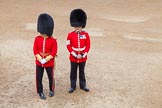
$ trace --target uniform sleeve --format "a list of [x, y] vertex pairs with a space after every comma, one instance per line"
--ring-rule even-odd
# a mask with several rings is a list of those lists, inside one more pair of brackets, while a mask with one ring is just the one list
[[57, 48], [57, 43], [56, 39], [54, 39], [52, 48], [52, 52], [49, 54], [52, 55], [54, 58], [57, 54], [57, 52], [58, 46]]
[[69, 33], [67, 37], [66, 44], [67, 48], [70, 53], [73, 51], [72, 48], [70, 37], [70, 35]]
[[86, 39], [86, 47], [84, 51], [84, 53], [88, 53], [90, 49], [90, 37], [88, 33], [85, 35], [87, 36]]
[[66, 41], [66, 44], [67, 48], [70, 53], [70, 55], [71, 53], [73, 57], [77, 57], [77, 54], [73, 51], [72, 47], [71, 36], [69, 33]]
[[35, 38], [33, 47], [33, 51], [34, 55], [40, 54], [39, 53], [37, 41], [37, 38]]

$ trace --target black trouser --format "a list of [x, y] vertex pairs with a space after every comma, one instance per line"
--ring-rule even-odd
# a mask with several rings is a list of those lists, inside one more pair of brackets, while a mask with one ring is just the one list
[[53, 67], [45, 67], [40, 66], [36, 65], [36, 83], [37, 93], [42, 93], [43, 91], [43, 87], [42, 80], [44, 71], [44, 67], [45, 69], [46, 70], [49, 81], [49, 90], [54, 92], [55, 84], [54, 80], [54, 76]]
[[79, 80], [80, 88], [84, 88], [86, 85], [85, 72], [84, 73], [85, 67], [86, 62], [76, 63], [78, 62], [72, 62], [71, 60], [71, 70], [70, 74], [71, 88], [75, 88], [74, 89], [76, 88], [77, 74], [77, 69], [79, 65]]

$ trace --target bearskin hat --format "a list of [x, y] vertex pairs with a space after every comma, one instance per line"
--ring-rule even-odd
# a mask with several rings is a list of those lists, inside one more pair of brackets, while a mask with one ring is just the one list
[[38, 18], [37, 27], [37, 31], [42, 34], [46, 34], [48, 36], [52, 36], [54, 27], [54, 23], [53, 18], [49, 15], [45, 13], [41, 14], [40, 14]]
[[70, 15], [70, 23], [72, 27], [80, 27], [85, 28], [87, 19], [87, 16], [85, 12], [81, 9], [76, 9], [72, 10], [72, 11]]

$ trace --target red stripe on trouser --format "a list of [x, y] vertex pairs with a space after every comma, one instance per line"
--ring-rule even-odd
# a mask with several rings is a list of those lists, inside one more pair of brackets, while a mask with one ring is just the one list
[[55, 84], [54, 73], [54, 69], [53, 71], [54, 67], [53, 66], [52, 71], [52, 90], [53, 92], [55, 88]]
[[38, 83], [37, 78], [37, 66], [36, 68], [36, 74], [35, 75], [36, 79], [35, 77], [36, 81], [36, 90], [38, 94], [38, 88], [37, 81]]

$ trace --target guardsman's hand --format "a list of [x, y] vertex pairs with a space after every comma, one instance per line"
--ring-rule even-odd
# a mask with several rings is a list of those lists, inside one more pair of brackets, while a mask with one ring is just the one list
[[79, 53], [77, 56], [77, 59], [81, 59], [82, 57], [81, 53], [80, 55]]
[[42, 57], [38, 54], [36, 55], [35, 55], [38, 61], [41, 61], [42, 59]]
[[49, 55], [45, 58], [47, 62], [51, 60], [53, 57], [52, 55]]

